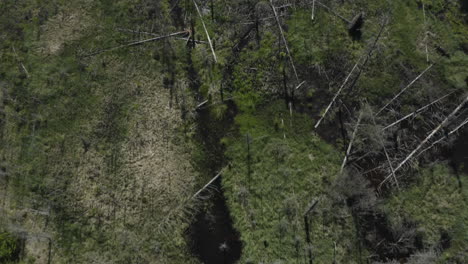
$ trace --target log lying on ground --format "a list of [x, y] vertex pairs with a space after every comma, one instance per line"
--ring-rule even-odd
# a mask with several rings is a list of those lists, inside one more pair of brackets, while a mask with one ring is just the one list
[[432, 105], [436, 103], [453, 94], [453, 92], [441, 97], [434, 101], [429, 104], [426, 105], [407, 115], [400, 119], [387, 126], [382, 129], [382, 131], [392, 127], [401, 122], [422, 112], [428, 108]]
[[212, 42], [205, 24], [203, 18], [203, 17], [195, 0], [192, 0], [193, 3], [196, 9], [202, 23], [205, 33], [207, 37], [208, 42], [210, 46], [214, 60], [217, 64], [217, 57], [215, 53], [214, 46], [213, 48]]
[[323, 120], [334, 103], [347, 83], [352, 74], [353, 74], [362, 58], [362, 56], [356, 63], [348, 75], [345, 79], [343, 83], [335, 94], [331, 101], [320, 118], [314, 127], [316, 130], [320, 124]]
[[424, 149], [420, 152], [419, 152], [417, 156], [419, 156], [423, 153], [430, 149], [441, 142], [449, 136], [450, 136], [455, 133], [460, 129], [466, 125], [467, 123], [468, 125], [468, 119], [467, 119], [464, 121], [458, 126], [454, 129], [448, 133], [447, 134], [446, 136], [442, 137], [435, 141], [428, 147]]
[[353, 82], [352, 87], [355, 84], [361, 75], [364, 68], [372, 54], [372, 53], [376, 46], [378, 41], [380, 38], [386, 25], [386, 23], [384, 23], [380, 29], [378, 34], [371, 47], [367, 53], [362, 55], [358, 60], [348, 75], [345, 79], [343, 83], [335, 94], [332, 100], [327, 107], [314, 127], [316, 130], [320, 124], [323, 120], [332, 106], [335, 102], [350, 78], [354, 72], [358, 67], [357, 67], [362, 59], [364, 59], [364, 61], [361, 68], [358, 72], [357, 76]]
[[279, 30], [282, 37], [283, 42], [284, 42], [287, 53], [289, 59], [295, 75], [297, 83], [299, 83], [299, 80], [295, 65], [294, 64], [293, 59], [291, 55], [290, 50], [281, 25], [276, 9], [273, 4], [273, 0], [270, 0], [270, 4], [272, 9], [274, 13]]
[[376, 117], [377, 116], [385, 109], [395, 100], [409, 88], [419, 79], [435, 64], [431, 64], [420, 74], [404, 88], [396, 95], [384, 106], [376, 113]]
[[132, 42], [131, 43], [118, 46], [107, 49], [102, 50], [86, 55], [85, 57], [93, 56], [106, 52], [111, 51], [122, 48], [127, 47], [140, 45], [146, 43], [155, 41], [167, 38], [185, 34], [190, 33], [187, 31], [180, 31], [182, 32], [178, 32], [167, 35], [155, 37], [153, 38], [143, 40]]
[[[422, 142], [421, 140], [420, 144], [394, 169], [394, 173], [395, 173], [400, 169], [429, 141], [437, 132], [448, 124], [448, 123], [456, 114], [468, 101], [468, 95], [467, 95], [462, 102], [456, 107], [454, 111], [443, 120]], [[387, 181], [391, 176], [392, 178], [392, 174], [390, 174], [382, 181], [380, 185], [381, 185]]]
[[341, 166], [340, 173], [342, 173], [346, 164], [348, 157], [351, 151], [354, 140], [362, 117], [362, 112], [360, 112], [358, 119], [353, 132], [352, 137], [349, 144], [344, 158]]

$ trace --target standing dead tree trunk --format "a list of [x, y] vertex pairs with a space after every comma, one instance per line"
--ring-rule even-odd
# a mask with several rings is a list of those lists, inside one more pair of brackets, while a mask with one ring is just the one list
[[285, 46], [286, 51], [291, 64], [291, 66], [295, 75], [297, 83], [299, 83], [300, 82], [298, 76], [295, 65], [294, 64], [293, 59], [291, 55], [290, 50], [281, 25], [276, 9], [273, 4], [273, 0], [270, 0], [270, 4], [272, 9], [273, 10], [276, 21]]
[[400, 119], [387, 126], [382, 129], [382, 131], [392, 127], [399, 123], [403, 121], [420, 113], [426, 109], [447, 97], [454, 93], [453, 92], [441, 97], [434, 101], [429, 104], [426, 105], [407, 115]]
[[384, 106], [376, 113], [376, 117], [377, 116], [385, 109], [395, 100], [409, 88], [419, 79], [435, 64], [431, 64], [420, 74], [404, 88], [396, 95]]
[[[457, 106], [454, 111], [443, 120], [422, 142], [421, 140], [420, 144], [394, 169], [394, 172], [396, 172], [404, 166], [430, 139], [442, 128], [446, 126], [450, 119], [452, 119], [455, 115], [468, 101], [468, 95], [467, 95], [462, 102], [462, 103]], [[380, 185], [381, 185], [387, 181], [392, 175], [393, 174], [389, 174], [384, 180]]]
[[217, 57], [215, 53], [215, 51], [213, 47], [212, 42], [207, 29], [201, 13], [199, 8], [195, 0], [192, 0], [193, 3], [196, 9], [202, 23], [204, 30], [206, 34], [209, 45], [213, 55], [214, 60], [217, 64]]
[[347, 162], [348, 157], [351, 151], [354, 140], [362, 117], [362, 112], [360, 112], [358, 119], [353, 132], [351, 139], [349, 144], [344, 158], [341, 166], [340, 173], [340, 174], [342, 173]]

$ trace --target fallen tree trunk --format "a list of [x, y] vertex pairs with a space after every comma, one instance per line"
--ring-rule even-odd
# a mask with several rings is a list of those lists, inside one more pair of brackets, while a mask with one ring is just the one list
[[131, 43], [118, 46], [107, 49], [102, 50], [86, 55], [85, 57], [93, 56], [106, 52], [122, 48], [127, 47], [139, 45], [146, 43], [155, 41], [171, 37], [175, 36], [190, 33], [187, 31], [180, 31], [182, 32], [178, 32], [167, 35], [161, 36], [156, 37], [148, 39], [137, 41]]
[[442, 100], [452, 94], [453, 94], [453, 92], [441, 97], [434, 101], [429, 104], [426, 105], [407, 115], [400, 119], [387, 126], [382, 129], [382, 131], [392, 127], [401, 122], [407, 119], [420, 113], [432, 105]]
[[384, 106], [376, 113], [376, 117], [378, 115], [385, 109], [395, 100], [403, 93], [409, 88], [419, 79], [435, 64], [432, 64], [429, 66], [420, 74], [411, 82], [403, 89], [396, 95]]
[[195, 0], [192, 0], [193, 3], [196, 9], [201, 21], [205, 32], [207, 37], [208, 42], [210, 46], [214, 60], [217, 64], [217, 57], [215, 53], [215, 51], [213, 47], [212, 42], [205, 24], [201, 13], [197, 4]]
[[284, 42], [287, 53], [289, 59], [295, 75], [297, 82], [298, 84], [299, 82], [299, 80], [295, 65], [294, 64], [293, 59], [290, 52], [287, 41], [284, 35], [283, 29], [282, 29], [280, 21], [272, 0], [270, 0], [270, 4], [275, 16], [277, 24], [281, 34], [283, 42]]
[[349, 154], [350, 154], [353, 143], [362, 117], [362, 112], [360, 112], [358, 119], [353, 132], [352, 137], [349, 144], [343, 161], [341, 166], [340, 173], [342, 173], [346, 164]]
[[[468, 101], [468, 95], [467, 95], [462, 102], [456, 107], [454, 111], [443, 120], [426, 138], [422, 141], [420, 143], [403, 161], [399, 164], [398, 165], [394, 170], [395, 173], [405, 165], [430, 139], [442, 128], [447, 125], [447, 124], [451, 118], [455, 116], [455, 115]], [[389, 174], [382, 182], [381, 185], [389, 179], [392, 175], [393, 174]]]

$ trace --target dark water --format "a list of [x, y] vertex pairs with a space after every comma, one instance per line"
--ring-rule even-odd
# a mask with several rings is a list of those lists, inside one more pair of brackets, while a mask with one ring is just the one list
[[201, 262], [207, 264], [230, 264], [235, 263], [241, 257], [242, 246], [239, 238], [239, 234], [233, 227], [232, 222], [223, 193], [220, 188], [220, 178], [212, 184], [218, 189], [212, 193], [205, 210], [201, 210], [196, 216], [194, 220], [189, 227], [188, 232], [190, 243], [190, 249], [192, 254], [198, 257]]

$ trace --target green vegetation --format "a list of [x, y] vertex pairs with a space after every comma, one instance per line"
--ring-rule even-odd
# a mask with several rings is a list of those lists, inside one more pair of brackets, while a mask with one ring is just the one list
[[13, 236], [12, 234], [5, 232], [1, 232], [0, 235], [0, 261], [2, 261], [2, 263], [10, 261], [17, 259], [18, 255], [18, 239]]
[[[449, 248], [444, 251], [439, 263], [453, 263], [462, 262], [468, 259], [468, 255], [464, 251], [468, 246], [468, 228], [467, 230], [468, 216], [466, 206], [468, 195], [467, 191], [465, 187], [461, 188], [457, 179], [446, 166], [441, 165], [437, 165], [432, 168], [427, 168], [422, 171], [418, 178], [418, 183], [390, 198], [386, 205], [387, 210], [393, 212], [388, 215], [398, 218], [406, 218], [416, 222], [421, 231], [424, 235], [423, 240], [427, 247], [437, 247], [444, 239], [450, 238]], [[467, 184], [465, 177], [461, 177], [461, 185]]]
[[[240, 231], [244, 245], [241, 263], [249, 263], [282, 261], [286, 263], [292, 263], [307, 258], [306, 249], [310, 246], [317, 264], [334, 258], [334, 243], [336, 243], [336, 260], [351, 263], [358, 263], [357, 249], [355, 245], [354, 230], [351, 216], [345, 208], [336, 207], [336, 211], [330, 211], [331, 200], [327, 193], [338, 171], [339, 156], [334, 149], [310, 132], [312, 125], [309, 117], [297, 113], [290, 117], [282, 102], [277, 101], [270, 106], [260, 108], [255, 115], [243, 114], [237, 116], [236, 122], [239, 126], [240, 135], [223, 141], [228, 146], [226, 154], [230, 162], [229, 168], [224, 175], [223, 184], [236, 228]], [[317, 207], [311, 214], [311, 245], [306, 244], [303, 215], [315, 198], [319, 200]], [[346, 215], [336, 216], [341, 213]]]
[[[198, 1], [201, 19], [192, 0], [88, 0], [66, 1], [21, 0], [0, 2], [0, 251], [0, 261], [51, 263], [199, 263], [190, 246], [190, 231], [196, 215], [211, 207], [192, 195], [224, 167], [221, 184], [232, 220], [243, 244], [240, 263], [362, 263], [431, 263], [467, 263], [468, 229], [466, 175], [453, 173], [447, 164], [455, 139], [466, 140], [466, 105], [423, 146], [441, 142], [410, 159], [393, 175], [393, 171], [461, 102], [468, 91], [468, 11], [464, 1], [426, 0], [388, 0], [317, 1], [312, 18], [312, 1], [273, 1], [279, 17], [275, 18], [269, 0]], [[448, 97], [397, 124], [386, 126], [443, 96]], [[384, 109], [386, 103], [411, 82], [411, 86]], [[210, 35], [218, 62], [214, 60], [206, 34]], [[340, 166], [349, 145], [349, 151], [342, 174]], [[158, 36], [162, 38], [140, 44], [134, 42]], [[313, 128], [320, 116], [326, 115], [318, 128]], [[220, 255], [221, 246], [210, 250]], [[306, 214], [313, 200], [318, 203]], [[21, 254], [17, 236], [22, 238]]]

